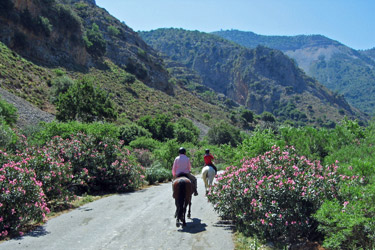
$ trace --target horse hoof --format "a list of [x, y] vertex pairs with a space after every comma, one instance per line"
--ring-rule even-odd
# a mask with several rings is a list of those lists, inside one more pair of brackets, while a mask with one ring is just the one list
[[176, 226], [177, 228], [181, 225], [180, 224], [179, 222], [176, 222]]

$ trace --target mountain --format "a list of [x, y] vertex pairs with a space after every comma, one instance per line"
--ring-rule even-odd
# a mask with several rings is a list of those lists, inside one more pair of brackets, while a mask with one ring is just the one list
[[279, 36], [265, 36], [256, 34], [252, 32], [247, 32], [235, 30], [220, 31], [213, 32], [213, 34], [232, 41], [249, 48], [254, 48], [260, 45], [279, 50], [295, 60], [299, 67], [303, 69], [308, 75], [315, 78], [321, 83], [330, 89], [344, 96], [350, 104], [370, 114], [374, 114], [375, 100], [375, 63], [373, 50], [359, 51], [350, 48], [336, 41], [320, 35]]
[[[11, 103], [15, 103], [25, 107], [24, 112], [19, 110], [19, 113], [38, 112], [36, 108], [40, 109], [39, 114], [47, 117], [44, 112], [54, 115], [56, 111], [55, 107], [51, 100], [54, 81], [62, 76], [66, 76], [74, 80], [89, 77], [94, 79], [94, 84], [111, 94], [118, 107], [119, 117], [119, 123], [128, 120], [136, 120], [143, 115], [152, 115], [160, 113], [169, 114], [176, 119], [180, 117], [186, 117], [199, 124], [210, 126], [220, 120], [231, 122], [229, 116], [236, 111], [225, 106], [205, 102], [198, 96], [188, 91], [184, 86], [180, 86], [176, 79], [171, 77], [164, 65], [163, 59], [130, 28], [113, 17], [104, 9], [98, 7], [93, 0], [78, 1], [70, 0], [1, 0], [0, 5], [0, 95]], [[19, 97], [36, 107], [30, 108], [13, 96]], [[39, 116], [32, 116], [34, 125]], [[23, 122], [29, 118], [22, 117]]]
[[249, 49], [212, 34], [195, 31], [189, 31], [181, 29], [160, 29], [147, 32], [140, 32], [141, 37], [156, 50], [160, 51], [171, 60], [178, 62], [199, 75], [204, 85], [230, 98], [239, 104], [243, 105], [259, 114], [265, 111], [270, 112], [284, 120], [303, 120], [310, 123], [321, 123], [328, 120], [337, 121], [345, 116], [354, 117], [360, 117], [359, 112], [348, 104], [343, 97], [331, 92], [312, 78], [308, 76], [295, 65], [294, 61], [279, 51], [260, 46], [254, 49]]
[[[41, 66], [50, 67], [56, 67], [61, 66], [70, 70], [86, 71], [91, 67], [103, 67], [101, 55], [103, 54], [119, 66], [125, 69], [150, 86], [172, 94], [173, 87], [168, 82], [169, 75], [162, 66], [162, 61], [156, 56], [154, 51], [131, 29], [112, 16], [105, 10], [97, 7], [94, 0], [79, 1], [75, 0], [2, 0], [0, 11], [0, 40], [10, 48], [25, 58]], [[94, 23], [99, 29], [92, 38], [88, 40], [88, 35], [93, 28]]]
[[[94, 0], [1, 0], [0, 5], [0, 85], [3, 93], [17, 102], [17, 98], [12, 98], [12, 94], [54, 116], [56, 111], [53, 101], [53, 89], [56, 79], [65, 76], [74, 80], [89, 77], [94, 79], [94, 84], [112, 95], [119, 112], [119, 124], [128, 120], [134, 121], [145, 115], [154, 115], [160, 113], [169, 114], [176, 119], [180, 117], [186, 117], [205, 128], [223, 120], [239, 126], [244, 126], [242, 117], [244, 110], [242, 104], [260, 114], [265, 111], [271, 111], [282, 120], [292, 120], [296, 123], [329, 126], [342, 119], [344, 115], [354, 118], [364, 118], [361, 114], [347, 104], [341, 96], [330, 92], [300, 71], [291, 60], [278, 51], [260, 47], [254, 50], [250, 50], [213, 35], [196, 32], [181, 31], [170, 37], [165, 46], [169, 46], [177, 53], [172, 58], [160, 55], [159, 48], [154, 48], [147, 44], [139, 34], [112, 16], [104, 9], [97, 7]], [[195, 34], [190, 40], [185, 40], [185, 35]], [[35, 111], [30, 108], [23, 113]], [[43, 113], [43, 117], [51, 119]]]
[[370, 49], [361, 51], [360, 52], [360, 53], [365, 55], [369, 57], [373, 60], [375, 61], [375, 48]]

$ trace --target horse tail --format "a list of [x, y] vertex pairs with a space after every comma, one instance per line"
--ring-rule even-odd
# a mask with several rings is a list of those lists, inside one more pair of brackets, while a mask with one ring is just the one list
[[178, 181], [178, 195], [177, 200], [178, 214], [178, 218], [183, 218], [183, 211], [185, 199], [186, 193], [186, 183], [184, 179], [182, 179]]
[[202, 170], [202, 178], [204, 182], [206, 189], [208, 186], [208, 182], [207, 182], [209, 169], [206, 165]]

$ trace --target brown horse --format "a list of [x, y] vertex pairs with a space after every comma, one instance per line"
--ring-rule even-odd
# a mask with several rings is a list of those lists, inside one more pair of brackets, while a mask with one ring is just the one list
[[175, 214], [176, 222], [176, 226], [179, 227], [182, 222], [182, 226], [186, 226], [186, 223], [185, 218], [187, 206], [189, 206], [187, 218], [191, 218], [191, 202], [193, 191], [193, 186], [190, 180], [186, 177], [182, 176], [177, 178], [173, 181], [173, 197], [175, 200], [176, 210]]

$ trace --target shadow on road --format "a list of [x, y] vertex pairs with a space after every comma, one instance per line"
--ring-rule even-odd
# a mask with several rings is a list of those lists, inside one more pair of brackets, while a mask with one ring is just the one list
[[37, 227], [28, 233], [27, 232], [24, 236], [20, 236], [13, 239], [17, 240], [21, 240], [25, 237], [27, 236], [29, 237], [33, 237], [37, 238], [50, 234], [50, 232], [47, 232], [43, 226], [39, 226]]
[[187, 222], [185, 227], [184, 227], [181, 229], [177, 231], [181, 232], [185, 232], [193, 234], [199, 233], [203, 231], [206, 231], [207, 224], [203, 223], [201, 223], [201, 220], [196, 218], [192, 218], [191, 220], [192, 220], [191, 222]]
[[221, 227], [225, 229], [225, 230], [229, 230], [234, 231], [235, 228], [232, 222], [227, 220], [221, 220], [214, 224], [215, 227]]

